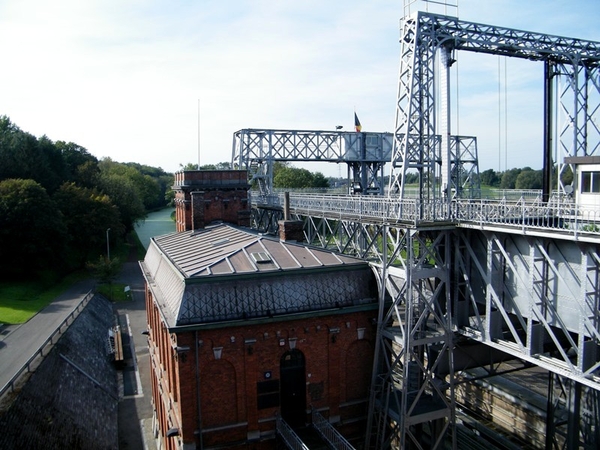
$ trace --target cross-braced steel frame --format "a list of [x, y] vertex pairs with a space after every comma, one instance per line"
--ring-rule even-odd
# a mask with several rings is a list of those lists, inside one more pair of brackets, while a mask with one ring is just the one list
[[[273, 180], [273, 164], [277, 162], [310, 161], [343, 163], [347, 165], [347, 179], [351, 188], [355, 187], [351, 193], [378, 195], [384, 195], [384, 165], [390, 163], [394, 138], [392, 133], [283, 130], [243, 129], [234, 133], [232, 155], [232, 167], [248, 170], [250, 181], [256, 183], [260, 195], [266, 196], [274, 193]], [[477, 141], [475, 137], [467, 136], [451, 136], [449, 140], [450, 144], [450, 172], [453, 195], [477, 198], [480, 192], [478, 172]], [[434, 140], [439, 144], [442, 140], [441, 136], [435, 136]], [[441, 158], [435, 162], [441, 164]]]
[[[459, 50], [544, 61], [546, 99], [544, 137], [545, 163], [557, 163], [559, 177], [564, 171], [562, 156], [591, 156], [600, 151], [600, 68], [600, 43], [546, 35], [462, 21], [456, 18], [420, 12], [401, 21], [401, 53], [396, 120], [391, 153], [389, 200], [397, 199], [397, 205], [373, 203], [386, 210], [374, 220], [355, 210], [333, 215], [331, 210], [296, 212], [296, 218], [304, 220], [307, 242], [369, 259], [379, 275], [381, 297], [366, 448], [456, 448], [454, 394], [454, 332], [544, 368], [573, 384], [563, 401], [559, 395], [549, 409], [548, 432], [561, 428], [561, 405], [568, 403], [567, 434], [576, 433], [566, 448], [573, 448], [589, 430], [580, 427], [575, 418], [581, 417], [581, 392], [588, 388], [600, 391], [600, 302], [600, 245], [594, 235], [585, 243], [556, 229], [549, 233], [532, 232], [529, 223], [542, 223], [543, 227], [568, 224], [568, 217], [519, 216], [520, 230], [504, 226], [505, 212], [500, 215], [496, 224], [480, 221], [485, 214], [484, 203], [467, 205], [472, 216], [466, 217], [460, 193], [465, 191], [464, 179], [475, 178], [456, 161], [473, 160], [473, 171], [478, 165], [469, 151], [451, 141], [449, 70]], [[277, 159], [273, 139], [296, 140], [294, 133], [277, 137], [253, 136], [252, 146], [233, 148], [241, 169]], [[325, 139], [325, 153], [319, 153], [318, 136], [303, 136], [301, 146], [277, 146], [304, 160], [324, 156], [337, 148]], [[416, 206], [404, 203], [408, 197], [405, 182], [407, 173], [417, 172], [419, 183]], [[589, 429], [600, 427], [596, 414]], [[553, 149], [562, 158], [552, 162]], [[431, 217], [429, 205], [435, 205], [436, 213]], [[390, 211], [394, 211], [398, 221], [391, 220]], [[403, 220], [410, 213], [410, 223]]]
[[[359, 220], [350, 213], [334, 215], [330, 207], [317, 210], [314, 203], [307, 209], [292, 207], [292, 217], [304, 221], [306, 243], [371, 260], [380, 279], [381, 305], [369, 416], [370, 432], [367, 444], [370, 448], [439, 448], [452, 445], [456, 438], [454, 424], [454, 333], [486, 345], [490, 350], [490, 363], [494, 350], [545, 369], [559, 381], [563, 394], [556, 394], [549, 399], [547, 432], [550, 448], [574, 448], [593, 439], [600, 426], [599, 410], [600, 372], [600, 243], [584, 243], [559, 233], [524, 234], [520, 228], [501, 228], [492, 224], [471, 228], [470, 223], [416, 222], [408, 224], [363, 216]], [[572, 437], [566, 443], [561, 434]]]
[[379, 195], [383, 195], [383, 166], [390, 161], [393, 138], [392, 133], [324, 131], [288, 130], [242, 129], [233, 134], [232, 163], [233, 167], [248, 170], [250, 180], [257, 183], [261, 195], [269, 195], [273, 193], [273, 164], [278, 161], [287, 162], [299, 161], [304, 162], [310, 161], [344, 163], [348, 165], [348, 179], [350, 183], [360, 183], [362, 187], [361, 191]]
[[[324, 214], [304, 215], [295, 213], [295, 218], [304, 221], [306, 239], [309, 244], [353, 255], [371, 261], [378, 275], [381, 296], [374, 367], [367, 428], [367, 448], [391, 448], [438, 449], [457, 446], [454, 424], [454, 376], [452, 351], [453, 335], [451, 313], [451, 292], [447, 269], [450, 263], [452, 226], [416, 227], [411, 224], [391, 224], [383, 222], [328, 217]], [[437, 368], [444, 364], [444, 374], [440, 375]]]
[[[505, 56], [545, 62], [549, 96], [554, 90], [553, 79], [558, 78], [561, 83], [558, 89], [557, 104], [552, 104], [552, 96], [546, 99], [545, 124], [545, 152], [549, 155], [548, 164], [552, 164], [554, 128], [557, 132], [558, 174], [559, 182], [564, 169], [563, 156], [589, 156], [598, 152], [600, 147], [600, 43], [591, 41], [554, 36], [463, 21], [456, 18], [422, 12], [403, 18], [401, 29], [401, 53], [395, 127], [395, 134], [389, 194], [404, 196], [406, 174], [413, 171], [418, 172], [423, 197], [428, 199], [449, 198], [448, 189], [457, 189], [451, 176], [449, 135], [450, 125], [450, 107], [449, 70], [459, 50]], [[436, 142], [435, 135], [442, 136], [441, 143]], [[439, 55], [439, 70], [435, 64]]]

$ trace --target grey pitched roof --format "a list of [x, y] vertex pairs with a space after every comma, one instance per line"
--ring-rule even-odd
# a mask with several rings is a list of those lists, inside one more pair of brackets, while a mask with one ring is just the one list
[[336, 266], [347, 264], [365, 264], [361, 260], [343, 255], [337, 255], [326, 250], [311, 248], [305, 245], [281, 241], [272, 237], [265, 236], [228, 225], [222, 224], [195, 232], [191, 231], [166, 235], [154, 238], [155, 242], [174, 264], [185, 278], [273, 271], [281, 271], [304, 268]]
[[373, 274], [367, 263], [362, 260], [301, 244], [282, 241], [228, 225], [222, 224], [194, 232], [190, 231], [159, 236], [152, 239], [142, 266], [147, 282], [169, 326], [247, 319], [299, 312], [306, 312], [375, 302], [377, 295]]

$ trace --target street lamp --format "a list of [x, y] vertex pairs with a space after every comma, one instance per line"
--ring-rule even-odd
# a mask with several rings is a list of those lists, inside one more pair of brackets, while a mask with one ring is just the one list
[[109, 262], [110, 260], [110, 252], [109, 237], [109, 233], [111, 229], [109, 227], [106, 231], [107, 250], [107, 258]]

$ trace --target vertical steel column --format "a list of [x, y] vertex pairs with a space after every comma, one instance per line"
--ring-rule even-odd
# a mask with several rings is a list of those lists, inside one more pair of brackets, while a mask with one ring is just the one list
[[553, 88], [554, 64], [547, 59], [544, 63], [544, 111], [543, 134], [544, 135], [543, 164], [542, 199], [544, 203], [548, 202], [552, 190], [551, 177], [553, 165], [552, 157], [553, 143], [553, 109], [554, 105], [553, 96]]

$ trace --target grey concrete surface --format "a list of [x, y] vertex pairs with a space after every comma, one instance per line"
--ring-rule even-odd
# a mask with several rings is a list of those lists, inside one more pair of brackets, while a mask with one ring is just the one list
[[0, 387], [4, 387], [16, 373], [43, 344], [76, 307], [90, 290], [95, 286], [95, 280], [84, 280], [72, 286], [60, 295], [50, 304], [39, 312], [24, 324], [15, 326], [11, 325], [2, 327], [0, 331]]
[[[128, 334], [125, 339], [128, 343], [126, 366], [135, 381], [135, 391], [130, 395], [125, 395], [119, 400], [118, 419], [119, 449], [148, 450], [156, 450], [156, 445], [152, 433], [152, 416], [150, 370], [149, 356], [146, 337], [140, 333], [146, 329], [146, 319], [144, 293], [144, 281], [133, 251], [130, 260], [125, 263], [117, 282], [131, 286], [132, 301], [113, 304], [113, 311], [118, 316], [122, 326], [122, 332]], [[94, 286], [95, 280], [87, 280], [72, 286], [47, 307], [42, 310], [26, 323], [16, 326], [5, 326], [0, 329], [0, 386], [4, 386], [40, 347], [83, 298]]]
[[137, 385], [134, 392], [126, 390], [119, 404], [119, 449], [140, 449], [155, 450], [156, 446], [152, 432], [152, 415], [150, 369], [150, 362], [146, 337], [141, 333], [147, 328], [144, 291], [144, 280], [137, 261], [133, 256], [124, 264], [118, 282], [131, 286], [132, 301], [114, 303], [114, 309], [119, 318], [123, 332], [128, 328], [130, 350], [127, 355], [131, 356], [126, 361], [127, 366], [124, 372], [132, 367]]

